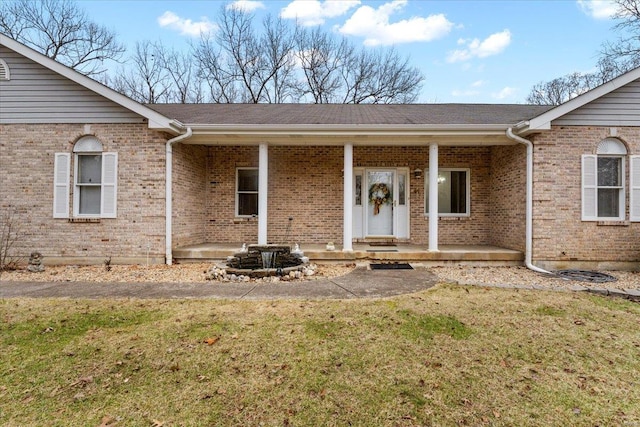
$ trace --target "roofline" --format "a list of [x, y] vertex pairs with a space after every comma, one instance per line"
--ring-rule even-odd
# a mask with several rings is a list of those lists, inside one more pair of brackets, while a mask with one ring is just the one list
[[640, 78], [640, 68], [636, 68], [628, 72], [587, 92], [572, 99], [526, 122], [522, 122], [515, 126], [515, 130], [519, 128], [519, 133], [530, 133], [539, 130], [549, 130], [551, 127], [551, 122], [619, 88], [624, 86], [629, 83]]
[[145, 106], [118, 92], [66, 66], [5, 35], [0, 33], [0, 44], [41, 65], [48, 69], [69, 79], [93, 92], [98, 94], [147, 119], [149, 128], [151, 129], [164, 130], [173, 134], [177, 134], [184, 130], [184, 125], [178, 121], [165, 116], [150, 108]]

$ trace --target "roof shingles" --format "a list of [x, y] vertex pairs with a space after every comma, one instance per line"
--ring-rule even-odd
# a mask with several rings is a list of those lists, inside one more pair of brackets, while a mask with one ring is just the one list
[[190, 125], [350, 125], [513, 125], [539, 115], [554, 107], [545, 106], [513, 104], [337, 104], [151, 104], [147, 106], [168, 117]]

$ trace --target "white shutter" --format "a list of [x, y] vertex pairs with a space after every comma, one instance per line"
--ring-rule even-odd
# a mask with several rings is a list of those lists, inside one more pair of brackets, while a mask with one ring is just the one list
[[640, 155], [630, 156], [630, 221], [640, 222]]
[[55, 153], [54, 162], [54, 183], [53, 206], [53, 218], [69, 218], [69, 196], [70, 166], [71, 153]]
[[597, 220], [597, 155], [582, 155], [582, 221], [593, 221]]
[[116, 218], [117, 196], [117, 153], [114, 152], [110, 153], [102, 153], [102, 180], [101, 203], [101, 217], [106, 218]]

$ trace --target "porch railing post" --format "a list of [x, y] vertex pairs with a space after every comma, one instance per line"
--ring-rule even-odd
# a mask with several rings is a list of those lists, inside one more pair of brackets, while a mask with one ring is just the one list
[[428, 250], [431, 252], [438, 252], [438, 191], [438, 144], [429, 144], [429, 174], [428, 178], [429, 182], [429, 231]]
[[268, 143], [260, 143], [259, 148], [259, 164], [258, 187], [258, 244], [263, 245], [267, 245], [268, 201]]
[[343, 220], [343, 252], [353, 251], [352, 243], [353, 227], [353, 144], [349, 143], [345, 143], [344, 148], [344, 160], [343, 183], [344, 187], [343, 192], [344, 195], [343, 208], [344, 215]]

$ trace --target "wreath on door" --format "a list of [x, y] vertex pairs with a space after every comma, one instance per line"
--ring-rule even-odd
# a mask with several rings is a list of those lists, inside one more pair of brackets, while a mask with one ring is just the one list
[[369, 203], [374, 205], [373, 215], [379, 215], [380, 207], [384, 204], [391, 204], [392, 200], [392, 196], [391, 192], [388, 187], [385, 183], [376, 183], [370, 186], [369, 193]]

